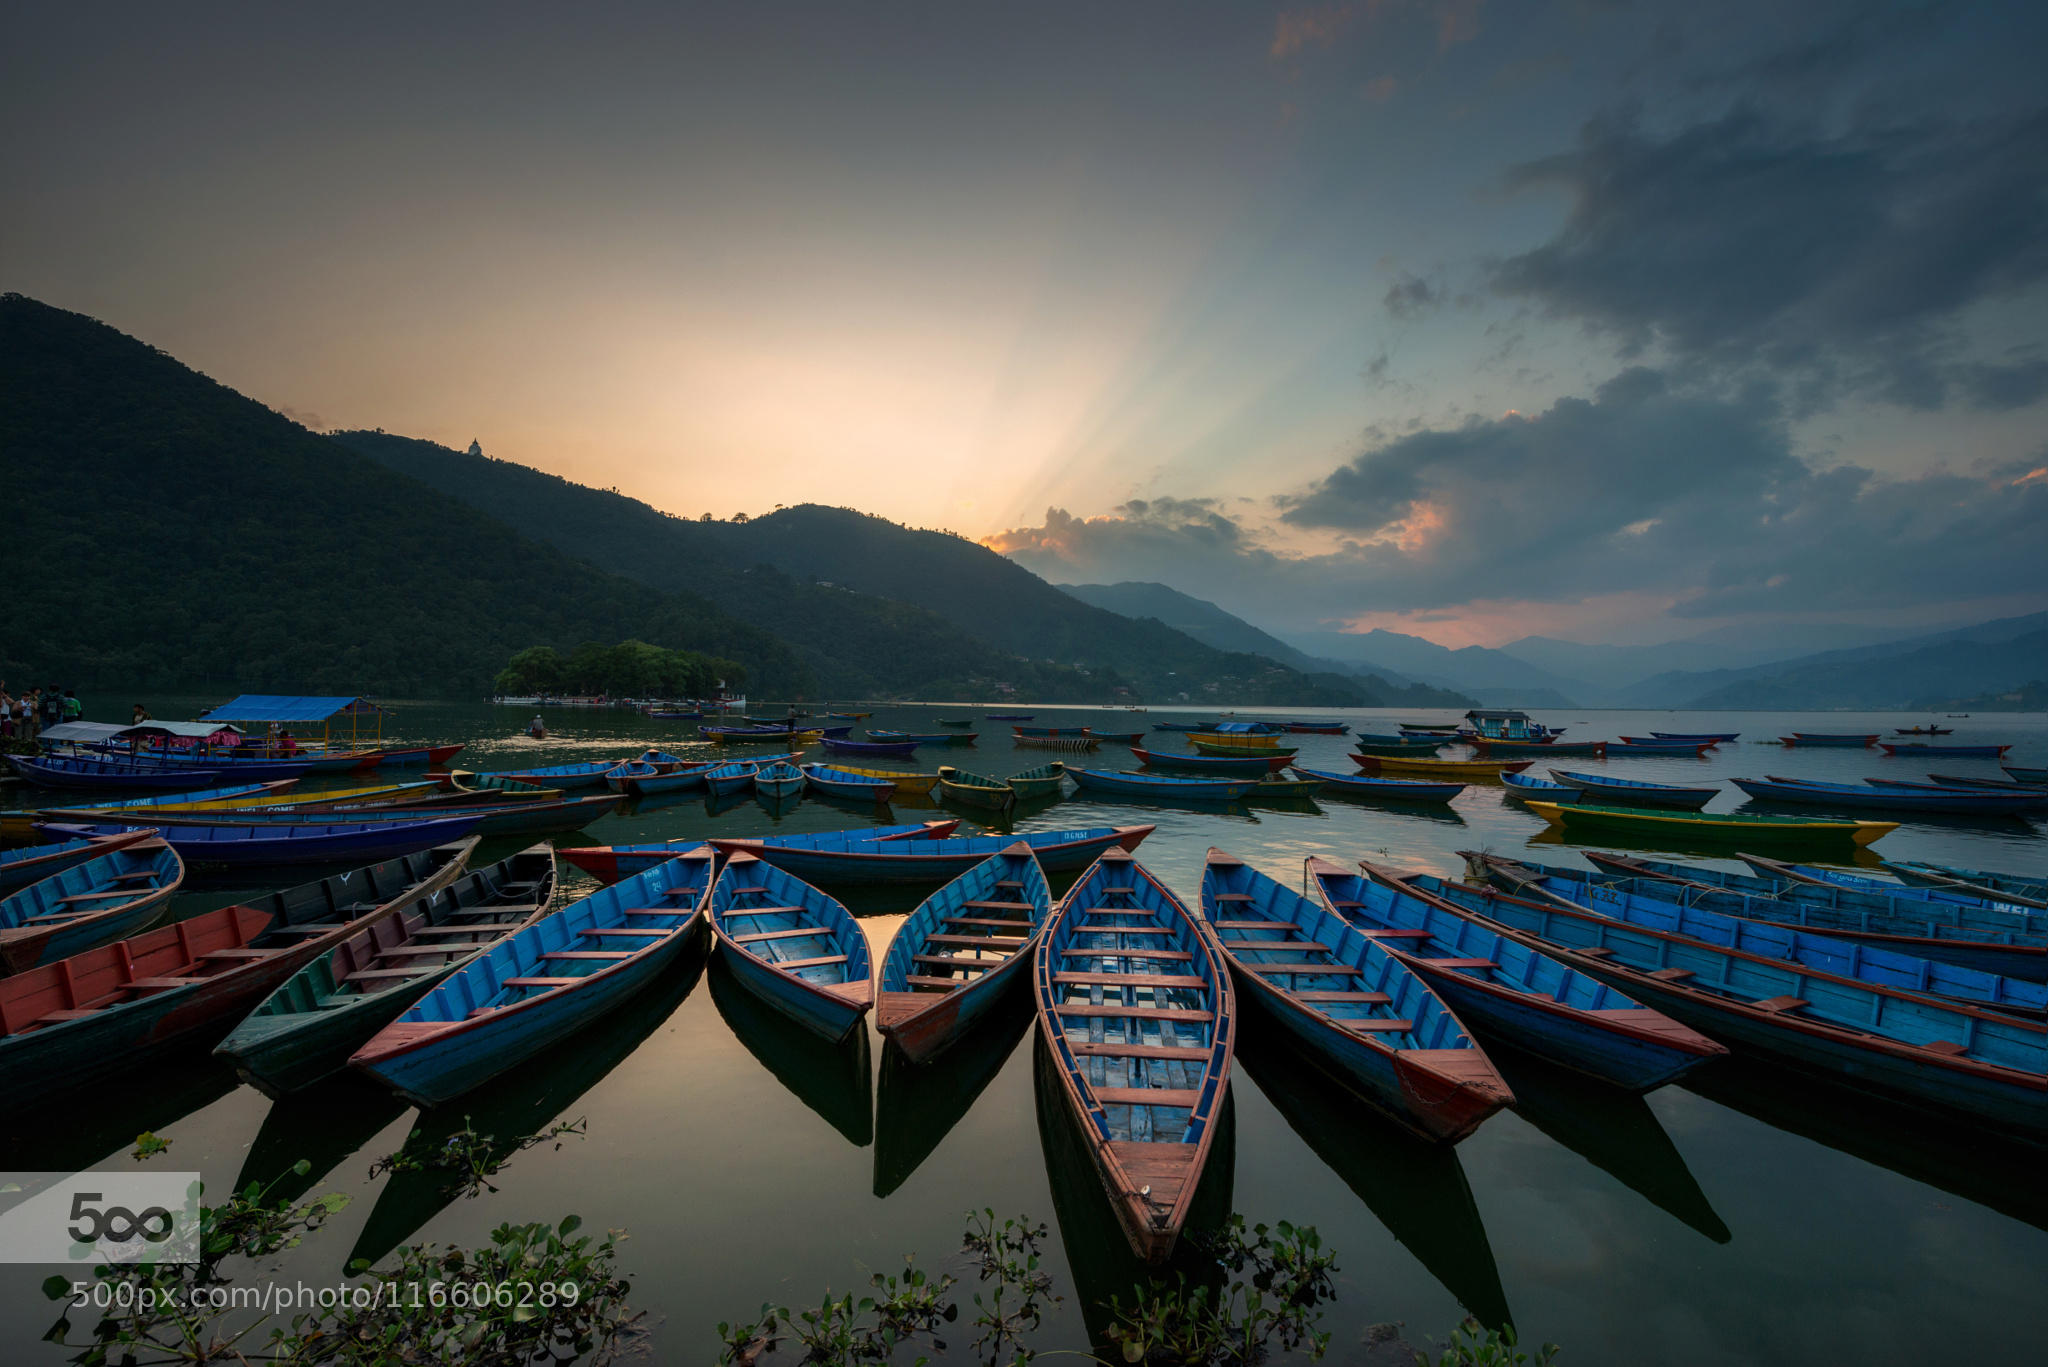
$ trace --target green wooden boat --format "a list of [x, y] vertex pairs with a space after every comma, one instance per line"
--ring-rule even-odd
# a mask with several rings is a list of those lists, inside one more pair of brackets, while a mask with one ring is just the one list
[[1898, 823], [1861, 820], [1822, 820], [1748, 813], [1691, 813], [1662, 809], [1527, 801], [1522, 804], [1568, 836], [1614, 836], [1737, 845], [1839, 843], [1868, 845], [1897, 828]]
[[451, 776], [452, 782], [451, 791], [455, 793], [488, 793], [500, 800], [521, 801], [550, 801], [562, 799], [564, 789], [551, 788], [497, 774], [464, 773]]
[[352, 1053], [443, 979], [510, 934], [545, 915], [555, 890], [556, 866], [552, 847], [542, 842], [418, 898], [336, 945], [291, 976], [245, 1018], [213, 1052], [231, 1062], [243, 1079], [274, 1097], [304, 1088], [344, 1068]]
[[1443, 741], [1425, 740], [1395, 744], [1380, 742], [1355, 741], [1351, 748], [1358, 752], [1389, 757], [1433, 755], [1443, 747]]
[[1010, 776], [1007, 782], [1015, 793], [1019, 802], [1026, 802], [1049, 797], [1063, 795], [1065, 771], [1064, 762], [1054, 761]]
[[975, 725], [975, 720], [972, 716], [964, 718], [949, 718], [943, 717], [936, 719], [939, 725], [952, 728], [967, 728]]
[[1287, 779], [1275, 777], [1269, 777], [1262, 780], [1244, 797], [1243, 801], [1277, 800], [1297, 800], [1314, 796], [1324, 785], [1322, 781], [1313, 779]]
[[1005, 813], [1012, 811], [1018, 800], [1018, 792], [1005, 780], [975, 774], [949, 766], [940, 766], [937, 771], [939, 792], [942, 797], [962, 804]]
[[1296, 755], [1299, 747], [1291, 747], [1210, 742], [1189, 735], [1189, 744], [1200, 753], [1206, 755], [1235, 758], [1272, 758]]

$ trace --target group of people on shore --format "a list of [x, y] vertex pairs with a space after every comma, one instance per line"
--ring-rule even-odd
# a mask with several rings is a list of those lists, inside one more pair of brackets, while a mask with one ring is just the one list
[[0, 680], [0, 737], [32, 739], [44, 729], [64, 722], [83, 720], [83, 705], [72, 689], [61, 690], [53, 684], [43, 688], [32, 688], [17, 696], [10, 693], [4, 680]]

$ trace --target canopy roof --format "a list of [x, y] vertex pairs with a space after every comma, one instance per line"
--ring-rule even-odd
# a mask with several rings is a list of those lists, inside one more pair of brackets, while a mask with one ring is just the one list
[[116, 729], [113, 739], [123, 739], [162, 735], [186, 738], [205, 739], [224, 732], [240, 734], [239, 728], [223, 722], [151, 721]]
[[1524, 711], [1509, 709], [1473, 709], [1464, 714], [1466, 720], [1477, 721], [1526, 721], [1531, 720]]
[[303, 723], [324, 722], [334, 717], [347, 714], [381, 715], [387, 710], [362, 697], [330, 696], [243, 695], [206, 713], [200, 719], [201, 723], [221, 721]]
[[77, 721], [62, 723], [42, 729], [38, 734], [39, 740], [46, 742], [67, 742], [90, 743], [108, 740], [127, 728], [119, 724], [100, 722]]

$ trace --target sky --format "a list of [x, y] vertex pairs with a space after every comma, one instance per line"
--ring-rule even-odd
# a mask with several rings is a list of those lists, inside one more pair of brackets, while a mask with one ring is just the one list
[[1279, 632], [1386, 627], [1461, 646], [1542, 634], [1592, 641], [1659, 641], [1742, 624], [1954, 625], [2048, 606], [2048, 5], [1983, 3], [1339, 0], [1338, 4], [44, 6], [14, 14], [0, 64], [0, 286], [103, 319], [314, 428], [376, 427], [485, 451], [695, 517], [821, 501], [978, 538], [1056, 582], [1163, 581]]

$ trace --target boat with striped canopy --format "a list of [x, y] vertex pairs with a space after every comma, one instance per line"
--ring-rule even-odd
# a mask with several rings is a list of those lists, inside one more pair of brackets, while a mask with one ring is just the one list
[[756, 838], [714, 838], [711, 842], [722, 854], [750, 853], [808, 881], [827, 884], [878, 883], [940, 884], [1021, 838], [1031, 847], [1045, 873], [1052, 874], [1084, 868], [1113, 846], [1133, 851], [1156, 827], [1147, 825], [1026, 832], [1016, 836], [995, 835], [941, 839], [906, 838], [884, 842], [862, 838], [858, 832], [831, 832], [772, 841]]
[[1728, 1052], [1725, 1047], [1606, 984], [1582, 974], [1541, 951], [1464, 917], [1453, 907], [1376, 875], [1384, 871], [1370, 864], [1351, 868], [1314, 856], [1306, 866], [1321, 902], [1421, 978], [1463, 1023], [1575, 1072], [1635, 1092], [1655, 1089]]
[[238, 1075], [273, 1097], [304, 1088], [346, 1067], [350, 1055], [436, 985], [495, 944], [545, 916], [554, 894], [557, 867], [552, 849], [543, 842], [484, 869], [472, 869], [447, 886], [423, 894], [348, 937], [297, 971], [247, 1015], [213, 1052], [235, 1065]]
[[[559, 856], [603, 883], [609, 884], [653, 868], [702, 844], [700, 837], [691, 836], [660, 842], [557, 849]], [[930, 822], [880, 826], [831, 833], [762, 837], [756, 843], [765, 845], [804, 844], [828, 837], [846, 837], [856, 842], [862, 839], [885, 842], [914, 838], [937, 841], [950, 835], [959, 826], [957, 819]]]
[[826, 796], [867, 803], [887, 804], [895, 794], [896, 786], [894, 782], [816, 763], [801, 765], [808, 787]]
[[1288, 753], [1269, 756], [1234, 754], [1226, 756], [1190, 755], [1155, 751], [1133, 746], [1131, 753], [1145, 767], [1171, 773], [1186, 773], [1233, 776], [1242, 775], [1254, 777], [1278, 772], [1289, 765], [1291, 757]]
[[1061, 761], [1052, 761], [1045, 764], [1013, 774], [1005, 780], [1016, 793], [1019, 804], [1059, 796], [1064, 793], [1065, 764]]
[[1446, 777], [1471, 778], [1525, 770], [1534, 761], [1509, 759], [1440, 759], [1436, 758], [1379, 756], [1366, 753], [1355, 753], [1350, 756], [1361, 770], [1370, 773], [1384, 772]]
[[[1784, 929], [1691, 911], [1683, 925], [1712, 939], [1637, 920], [1618, 906], [1612, 914], [1473, 887], [1425, 875], [1403, 875], [1404, 887], [1438, 897], [1481, 923], [1522, 940], [1726, 1044], [1756, 1049], [1860, 1088], [2039, 1139], [2048, 1133], [2048, 1025], [1845, 977], [1828, 967], [1752, 951], [1742, 944], [1751, 935], [1783, 937]], [[1669, 913], [1645, 920], [1668, 923]]]
[[927, 897], [898, 928], [881, 960], [876, 1018], [877, 1028], [914, 1062], [925, 1062], [965, 1035], [998, 1008], [1011, 986], [1025, 982], [1034, 949], [1051, 916], [1053, 898], [1028, 843], [1014, 842]]
[[1235, 1001], [1230, 976], [1193, 915], [1123, 849], [1096, 859], [1055, 910], [1038, 954], [1033, 978], [1041, 1033], [1066, 1100], [1132, 1250], [1149, 1265], [1166, 1261], [1177, 1242], [1207, 1161], [1227, 1092], [1235, 1028]]
[[175, 850], [146, 828], [135, 839], [116, 844], [84, 842], [90, 857], [56, 870], [0, 900], [0, 972], [16, 973], [133, 935], [163, 918], [186, 873]]
[[770, 1005], [828, 1041], [838, 1043], [858, 1029], [874, 1001], [871, 961], [865, 933], [842, 904], [809, 884], [746, 852], [727, 854], [708, 903], [710, 921], [721, 957], [739, 982]]
[[113, 835], [78, 839], [17, 849], [0, 850], [0, 895], [6, 895], [99, 856], [130, 848], [157, 838], [156, 829], [144, 827]]
[[473, 838], [383, 862], [209, 911], [0, 980], [0, 1083], [13, 1095], [35, 1095], [79, 1087], [141, 1063], [197, 1031], [237, 1019], [297, 969], [358, 929], [394, 912], [398, 907], [459, 877], [477, 842]]
[[1553, 768], [1548, 771], [1554, 780], [1592, 800], [1622, 805], [1699, 810], [1721, 793], [1718, 787], [1681, 786], [1612, 778], [1602, 775]]
[[348, 1063], [423, 1108], [444, 1103], [510, 1070], [625, 1002], [659, 979], [673, 965], [701, 922], [715, 861], [710, 849], [698, 845], [651, 869], [597, 891], [512, 933], [465, 963], [362, 1045]]
[[1583, 796], [1577, 789], [1524, 773], [1504, 771], [1500, 775], [1500, 781], [1508, 796], [1524, 800], [1531, 799], [1561, 803], [1571, 803], [1583, 800]]
[[1011, 812], [1018, 800], [1018, 793], [1004, 780], [976, 774], [950, 766], [941, 766], [938, 770], [938, 790], [943, 798], [966, 805], [1002, 813]]
[[1529, 800], [1524, 805], [1570, 838], [1613, 836], [1679, 842], [1678, 849], [1694, 843], [1729, 844], [1815, 845], [1838, 844], [1870, 845], [1897, 828], [1898, 822], [1812, 819], [1751, 813], [1684, 814], [1647, 808], [1626, 808], [1587, 803], [1561, 804]]
[[1242, 798], [1258, 786], [1259, 778], [1211, 778], [1149, 774], [1139, 771], [1116, 772], [1068, 766], [1066, 772], [1083, 791], [1183, 801], [1234, 801]]
[[1810, 949], [1806, 962], [1838, 964], [1835, 971], [1892, 987], [2024, 1014], [2048, 1016], [2048, 965], [2041, 954], [2048, 940], [2034, 936], [2031, 978], [2001, 974], [1987, 958], [1964, 964], [1972, 949], [2006, 949], [2010, 942], [1945, 941], [1931, 931], [1959, 928], [1932, 903], [1921, 908], [1938, 913], [1915, 921], [1875, 911], [1838, 908], [1818, 899], [1804, 901], [1652, 878], [1638, 879], [1482, 856], [1477, 865], [1488, 880], [1508, 891], [1539, 900], [1554, 896], [1597, 911], [1610, 911], [1617, 898], [1639, 898], [1652, 919], [1668, 909], [1674, 926], [1680, 911], [1696, 909], [1772, 928], [1774, 936], [1750, 937], [1745, 947], [1764, 954], [1781, 943], [1781, 957], [1792, 957], [1795, 950]]
[[1925, 861], [1884, 861], [1884, 867], [1907, 883], [1973, 895], [2034, 908], [2048, 909], [2048, 877], [1983, 871], [1926, 862]]
[[1388, 778], [1320, 770], [1295, 765], [1292, 772], [1348, 796], [1377, 799], [1447, 804], [1465, 789], [1466, 784], [1413, 779]]

